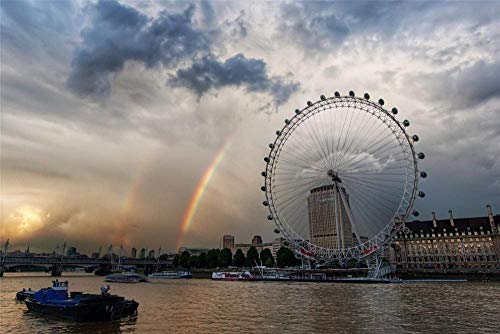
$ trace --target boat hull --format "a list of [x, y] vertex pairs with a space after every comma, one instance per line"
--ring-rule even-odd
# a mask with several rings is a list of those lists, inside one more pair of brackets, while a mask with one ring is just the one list
[[58, 317], [72, 320], [82, 322], [110, 321], [120, 319], [129, 316], [135, 315], [139, 304], [137, 302], [123, 299], [120, 297], [110, 297], [108, 298], [101, 298], [101, 300], [90, 300], [85, 302], [81, 302], [75, 305], [68, 305], [45, 303], [41, 303], [32, 298], [27, 298], [25, 302], [29, 311]]

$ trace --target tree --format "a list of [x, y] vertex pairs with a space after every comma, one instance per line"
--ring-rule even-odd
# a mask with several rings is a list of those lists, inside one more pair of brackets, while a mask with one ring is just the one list
[[258, 265], [259, 261], [259, 254], [257, 250], [254, 246], [251, 246], [247, 252], [246, 261], [246, 263], [248, 267], [252, 267]]
[[243, 267], [245, 264], [245, 256], [241, 249], [238, 249], [235, 253], [234, 257], [233, 258], [233, 265], [237, 267]]
[[220, 250], [218, 249], [212, 249], [207, 253], [207, 257], [206, 262], [207, 260], [207, 266], [210, 268], [220, 267], [219, 260]]
[[190, 254], [188, 251], [184, 251], [180, 256], [179, 261], [180, 266], [184, 268], [188, 268], [190, 264]]
[[260, 253], [260, 260], [263, 265], [268, 266], [267, 264], [269, 259], [272, 261], [269, 261], [273, 264], [269, 265], [272, 267], [274, 263], [274, 259], [271, 250], [267, 248], [264, 248]]
[[232, 262], [232, 253], [230, 249], [226, 248], [224, 248], [220, 253], [219, 258], [219, 262], [221, 267], [226, 267], [231, 266]]
[[206, 253], [202, 253], [198, 256], [198, 260], [197, 267], [200, 268], [206, 268], [207, 266], [207, 255]]
[[175, 267], [179, 267], [180, 263], [180, 255], [178, 254], [176, 254], [173, 259], [173, 266]]
[[192, 255], [191, 257], [190, 255], [189, 263], [189, 267], [197, 267], [198, 263], [198, 256], [196, 255]]
[[266, 267], [270, 267], [270, 268], [274, 267], [274, 259], [272, 256], [270, 257], [266, 260], [265, 265]]
[[278, 266], [281, 267], [286, 267], [295, 265], [299, 262], [296, 258], [294, 252], [288, 248], [284, 247], [281, 247], [278, 251], [276, 255], [276, 261]]

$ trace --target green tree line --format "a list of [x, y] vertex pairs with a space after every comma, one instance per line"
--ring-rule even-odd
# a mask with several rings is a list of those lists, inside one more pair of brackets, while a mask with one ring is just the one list
[[271, 250], [266, 248], [259, 253], [255, 246], [251, 246], [245, 255], [241, 249], [237, 249], [234, 256], [229, 248], [221, 249], [211, 249], [206, 253], [202, 253], [198, 255], [191, 255], [187, 250], [175, 256], [173, 262], [174, 267], [191, 268], [213, 268], [234, 266], [242, 268], [258, 266], [262, 265], [268, 267], [275, 267], [273, 266], [284, 267], [293, 266], [301, 263], [295, 256], [294, 252], [288, 248], [282, 246], [278, 251], [274, 259]]

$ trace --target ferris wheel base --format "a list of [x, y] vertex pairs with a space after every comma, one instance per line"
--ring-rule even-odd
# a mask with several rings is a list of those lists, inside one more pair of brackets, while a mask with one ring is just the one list
[[368, 279], [383, 279], [391, 276], [394, 272], [394, 268], [384, 261], [384, 257], [381, 252], [373, 252], [370, 256], [366, 257], [366, 261], [368, 268], [368, 276], [367, 274]]

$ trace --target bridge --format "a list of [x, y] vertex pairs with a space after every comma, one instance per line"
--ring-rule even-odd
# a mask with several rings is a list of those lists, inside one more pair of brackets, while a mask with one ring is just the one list
[[134, 259], [124, 257], [120, 259], [104, 258], [75, 257], [73, 256], [56, 256], [52, 255], [48, 256], [40, 256], [16, 255], [2, 254], [0, 261], [0, 273], [2, 273], [9, 268], [27, 266], [33, 266], [45, 268], [53, 271], [54, 276], [58, 275], [62, 272], [63, 268], [72, 267], [78, 267], [87, 269], [108, 267], [113, 268], [120, 266], [129, 266], [144, 267], [149, 266], [170, 267], [172, 264], [172, 260], [168, 259], [154, 259], [150, 258], [142, 259]]
[[87, 270], [100, 268], [103, 269], [118, 269], [122, 267], [132, 266], [145, 268], [146, 267], [156, 267], [163, 268], [172, 266], [172, 260], [167, 256], [161, 256], [157, 258], [150, 257], [141, 259], [127, 257], [115, 254], [110, 251], [106, 256], [97, 258], [78, 255], [66, 255], [55, 252], [49, 255], [38, 255], [18, 253], [7, 253], [8, 241], [0, 252], [0, 277], [2, 277], [4, 272], [8, 269], [18, 267], [24, 267], [28, 266], [44, 268], [52, 272], [52, 276], [60, 276], [64, 268], [84, 268]]

